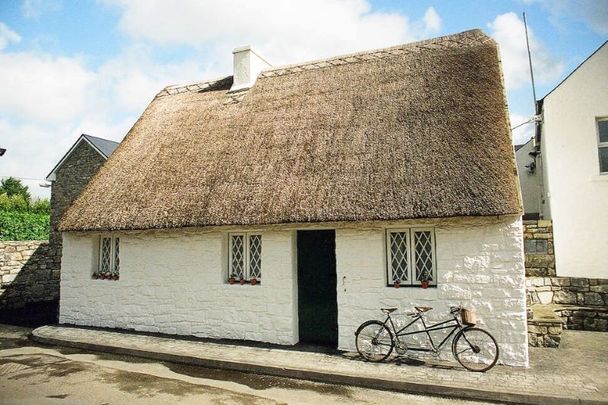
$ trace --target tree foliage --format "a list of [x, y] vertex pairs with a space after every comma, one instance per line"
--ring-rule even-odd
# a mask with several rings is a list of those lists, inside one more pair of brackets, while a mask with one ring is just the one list
[[0, 212], [0, 240], [44, 240], [48, 239], [50, 226], [49, 219], [49, 215], [26, 212], [10, 211]]
[[29, 204], [31, 197], [27, 186], [23, 185], [20, 180], [12, 177], [8, 177], [0, 181], [0, 193], [6, 193], [9, 197], [17, 195], [21, 195], [25, 201]]
[[22, 185], [19, 180], [12, 178], [8, 178], [0, 181], [0, 240], [43, 240], [48, 239], [50, 226], [50, 203], [48, 199], [39, 199], [32, 201], [27, 186]]

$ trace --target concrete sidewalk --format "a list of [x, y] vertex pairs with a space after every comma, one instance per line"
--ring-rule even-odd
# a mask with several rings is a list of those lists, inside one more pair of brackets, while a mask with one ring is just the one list
[[205, 341], [94, 329], [62, 326], [45, 326], [32, 331], [32, 339], [41, 343], [150, 358], [159, 360], [278, 376], [404, 392], [502, 402], [521, 403], [552, 403], [567, 404], [590, 403], [608, 403], [608, 333], [566, 331], [560, 349], [530, 348], [531, 367], [527, 369], [498, 366], [486, 373], [472, 373], [454, 364], [401, 361], [397, 359], [381, 364], [367, 363], [350, 354], [326, 354], [274, 348], [218, 343]]

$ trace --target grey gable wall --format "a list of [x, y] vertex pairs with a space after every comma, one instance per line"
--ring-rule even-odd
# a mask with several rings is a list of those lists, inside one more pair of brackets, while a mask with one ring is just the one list
[[61, 251], [61, 234], [57, 229], [58, 223], [62, 215], [82, 191], [92, 177], [106, 160], [86, 142], [82, 141], [56, 172], [56, 179], [53, 183], [51, 197], [51, 225], [50, 242], [53, 247], [57, 249], [60, 259]]

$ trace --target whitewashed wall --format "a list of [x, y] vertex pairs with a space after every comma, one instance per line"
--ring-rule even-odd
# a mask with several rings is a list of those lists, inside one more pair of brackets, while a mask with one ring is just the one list
[[[96, 266], [98, 239], [93, 235], [65, 233], [61, 280], [60, 323], [66, 323], [218, 338], [244, 339], [283, 344], [295, 344], [298, 340], [297, 292], [295, 230], [264, 229], [263, 234], [262, 266], [263, 282], [258, 286], [226, 285], [227, 247], [226, 232], [178, 231], [121, 234], [121, 273], [119, 281], [91, 280], [91, 273]], [[381, 316], [380, 306], [396, 306], [404, 309], [416, 305], [435, 306], [429, 317], [446, 316], [448, 304], [464, 304], [476, 308], [484, 326], [494, 334], [500, 345], [502, 363], [523, 366], [527, 364], [527, 344], [521, 221], [517, 218], [452, 220], [327, 226], [322, 229], [336, 229], [337, 289], [339, 325], [339, 349], [354, 350], [354, 332], [361, 322]], [[439, 288], [386, 288], [385, 230], [386, 226], [434, 225], [436, 230], [437, 263]], [[309, 226], [300, 229], [315, 229]]]
[[[428, 315], [430, 321], [448, 317], [449, 305], [463, 305], [475, 309], [481, 321], [479, 326], [491, 332], [497, 340], [501, 353], [499, 360], [504, 364], [523, 366], [528, 365], [525, 281], [522, 245], [523, 241], [521, 220], [517, 218], [507, 218], [490, 222], [486, 221], [460, 221], [436, 225], [436, 240], [438, 287], [425, 289], [417, 288], [386, 288], [384, 228], [363, 228], [337, 229], [336, 240], [339, 322], [339, 348], [345, 350], [355, 350], [353, 333], [362, 321], [383, 317], [379, 307], [412, 308], [415, 304], [435, 307]], [[448, 344], [446, 353], [450, 355]]]
[[546, 205], [544, 209], [545, 218], [553, 219], [553, 227], [557, 276], [596, 278], [608, 278], [608, 255], [604, 254], [608, 249], [608, 240], [605, 236], [608, 228], [608, 211], [605, 206], [608, 199], [608, 174], [600, 175], [598, 152], [598, 136], [596, 119], [608, 117], [608, 43], [599, 50], [578, 68], [562, 83], [544, 99], [543, 126], [541, 145]]
[[156, 233], [122, 234], [120, 239], [121, 259], [120, 281], [91, 280], [91, 274], [96, 265], [98, 239], [92, 236], [64, 233], [61, 281], [60, 323], [131, 329], [144, 331], [218, 338], [243, 339], [283, 344], [297, 343], [297, 306], [294, 231], [272, 231], [263, 233], [262, 266], [262, 283], [256, 286], [227, 284], [227, 238], [225, 233], [211, 233], [170, 231]]

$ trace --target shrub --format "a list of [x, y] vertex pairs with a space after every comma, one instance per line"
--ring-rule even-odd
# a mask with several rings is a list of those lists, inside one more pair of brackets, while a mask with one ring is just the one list
[[46, 240], [49, 236], [50, 223], [48, 214], [43, 214], [15, 211], [6, 211], [0, 211], [0, 240]]

